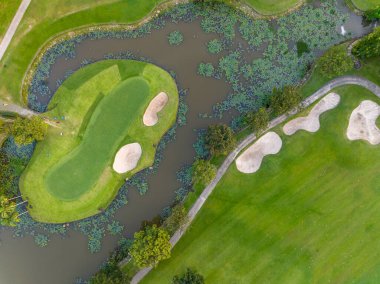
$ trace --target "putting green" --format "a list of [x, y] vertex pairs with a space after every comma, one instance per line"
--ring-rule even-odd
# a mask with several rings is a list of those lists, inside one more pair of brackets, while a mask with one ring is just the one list
[[[107, 60], [87, 66], [73, 74], [57, 91], [49, 105], [49, 110], [45, 115], [51, 119], [60, 119], [59, 127], [50, 127], [46, 139], [38, 144], [31, 160], [20, 181], [20, 188], [23, 195], [29, 200], [31, 216], [38, 221], [57, 223], [73, 221], [91, 216], [104, 210], [113, 199], [124, 180], [153, 163], [156, 146], [163, 135], [175, 121], [178, 105], [178, 92], [174, 81], [168, 73], [154, 65], [130, 60]], [[118, 149], [124, 145], [135, 141], [141, 145], [143, 152], [137, 167], [126, 174], [118, 174], [112, 170], [113, 159]], [[147, 127], [143, 125], [142, 117], [151, 100], [161, 91], [169, 95], [169, 102], [159, 114], [159, 121], [154, 127]]]

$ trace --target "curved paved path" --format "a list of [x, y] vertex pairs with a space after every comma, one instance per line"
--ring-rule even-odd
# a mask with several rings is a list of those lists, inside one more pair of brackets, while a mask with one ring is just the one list
[[35, 115], [37, 115], [37, 113], [36, 113], [31, 110], [27, 109], [15, 104], [5, 102], [5, 101], [0, 100], [0, 113], [3, 112], [15, 113], [23, 117], [27, 117], [29, 118]]
[[[216, 176], [198, 198], [188, 213], [189, 223], [181, 230], [176, 231], [170, 240], [173, 248], [190, 225], [193, 220], [215, 188], [218, 183], [221, 179], [240, 152], [249, 145], [256, 140], [256, 135], [252, 133], [239, 143], [239, 144], [227, 157], [220, 168], [218, 170]], [[301, 103], [302, 109], [307, 107], [322, 97], [333, 89], [345, 85], [358, 85], [367, 89], [380, 98], [380, 87], [369, 80], [356, 76], [342, 76], [344, 77], [339, 77], [329, 82]], [[283, 122], [288, 118], [296, 114], [298, 110], [294, 110], [289, 113], [282, 115], [274, 119], [270, 122], [268, 128], [264, 131], [267, 131], [275, 127]], [[153, 269], [149, 267], [141, 270], [133, 277], [131, 284], [137, 284]], [[119, 264], [122, 265], [129, 261], [126, 259]]]
[[3, 39], [0, 44], [0, 61], [5, 53], [17, 29], [23, 16], [25, 13], [31, 1], [32, 0], [23, 0], [20, 5], [8, 29]]

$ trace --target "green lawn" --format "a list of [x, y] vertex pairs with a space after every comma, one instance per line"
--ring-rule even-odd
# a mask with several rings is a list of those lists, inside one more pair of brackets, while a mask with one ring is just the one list
[[0, 43], [4, 36], [19, 6], [21, 2], [21, 0], [0, 0]]
[[235, 165], [232, 165], [202, 209], [190, 229], [173, 250], [172, 258], [163, 262], [151, 273], [147, 276], [143, 283], [169, 283], [173, 275], [183, 272], [186, 267], [194, 267], [204, 276], [207, 283], [378, 283], [380, 279], [380, 246], [378, 218], [380, 211], [380, 198], [378, 169], [380, 165], [380, 146], [374, 146], [362, 141], [349, 142], [345, 135], [350, 113], [363, 99], [370, 99], [380, 104], [379, 99], [365, 89], [355, 86], [345, 86], [335, 90], [343, 99], [337, 108], [321, 115], [321, 129], [315, 134], [302, 131], [290, 137], [285, 136], [279, 126], [275, 130], [283, 140], [283, 147], [279, 154], [266, 157], [258, 173], [248, 175], [238, 172]]
[[280, 0], [282, 1], [274, 0], [245, 0], [248, 4], [252, 6], [255, 10], [261, 14], [266, 15], [271, 15], [283, 13], [291, 9], [298, 4], [305, 1], [301, 0]]
[[363, 11], [369, 10], [375, 8], [380, 5], [380, 0], [351, 0], [351, 1], [354, 5], [354, 6]]
[[[106, 60], [88, 66], [78, 71], [68, 78], [57, 91], [49, 105], [49, 111], [45, 113], [45, 117], [64, 119], [60, 121], [59, 128], [49, 127], [47, 138], [43, 141], [38, 143], [32, 158], [23, 174], [20, 183], [20, 190], [31, 206], [28, 210], [34, 219], [42, 222], [61, 223], [81, 219], [98, 213], [109, 205], [124, 180], [153, 163], [156, 147], [162, 136], [175, 121], [178, 105], [178, 93], [175, 82], [167, 72], [151, 64], [129, 60]], [[143, 149], [143, 154], [136, 168], [132, 171], [122, 175], [118, 174], [112, 170], [113, 159], [120, 146], [138, 141]], [[161, 90], [169, 95], [169, 101], [161, 113], [159, 123], [152, 127], [144, 127], [142, 120], [143, 113], [150, 102]]]

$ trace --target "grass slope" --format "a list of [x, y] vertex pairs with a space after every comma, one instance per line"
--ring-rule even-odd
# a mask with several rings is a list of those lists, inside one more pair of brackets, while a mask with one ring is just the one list
[[0, 43], [4, 36], [19, 6], [21, 2], [21, 0], [0, 0]]
[[334, 90], [343, 97], [339, 107], [321, 116], [321, 129], [314, 134], [303, 131], [287, 138], [278, 127], [274, 130], [283, 138], [283, 147], [279, 154], [267, 157], [263, 161], [262, 167], [256, 174], [248, 175], [238, 172], [235, 165], [230, 168], [204, 206], [190, 229], [173, 250], [172, 258], [162, 263], [142, 283], [169, 283], [173, 275], [183, 272], [186, 267], [193, 267], [200, 271], [209, 283], [350, 283], [365, 279], [369, 283], [377, 283], [380, 279], [380, 272], [378, 226], [377, 217], [380, 212], [379, 176], [377, 172], [380, 165], [380, 146], [372, 146], [362, 141], [349, 142], [345, 135], [350, 113], [363, 99], [370, 99], [380, 104], [379, 99], [366, 90], [356, 86], [347, 86]]
[[256, 11], [263, 15], [272, 15], [284, 13], [295, 6], [301, 2], [304, 2], [301, 0], [280, 0], [282, 1], [274, 0], [245, 0], [248, 4], [252, 6]]
[[354, 6], [363, 11], [364, 11], [376, 8], [377, 7], [380, 5], [380, 0], [351, 0], [351, 1], [354, 5]]
[[[44, 114], [51, 119], [66, 117], [60, 124], [60, 128], [50, 127], [46, 140], [37, 144], [34, 154], [20, 181], [21, 192], [29, 200], [31, 216], [38, 221], [56, 223], [67, 222], [84, 218], [98, 213], [109, 205], [124, 180], [139, 171], [153, 164], [156, 147], [162, 136], [175, 121], [178, 105], [178, 92], [174, 81], [167, 72], [151, 64], [129, 60], [107, 60], [90, 65], [78, 71], [67, 79], [58, 90], [49, 105], [50, 111]], [[112, 170], [113, 157], [121, 146], [134, 142], [141, 143], [143, 154], [136, 169], [124, 175], [119, 175]], [[143, 113], [151, 100], [162, 90], [169, 95], [169, 102], [162, 112], [159, 123], [152, 127], [145, 127], [142, 122]]]

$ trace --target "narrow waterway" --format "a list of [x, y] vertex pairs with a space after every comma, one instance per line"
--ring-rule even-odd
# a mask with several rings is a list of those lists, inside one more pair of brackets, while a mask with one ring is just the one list
[[[175, 71], [177, 82], [180, 88], [188, 90], [186, 101], [189, 107], [186, 126], [178, 128], [176, 135], [176, 140], [172, 142], [165, 148], [160, 166], [157, 173], [148, 178], [149, 189], [146, 195], [140, 196], [135, 189], [130, 189], [128, 195], [129, 203], [117, 212], [117, 219], [126, 227], [127, 237], [139, 229], [142, 221], [150, 219], [159, 214], [164, 207], [170, 204], [175, 195], [174, 191], [181, 186], [176, 178], [176, 172], [185, 164], [190, 164], [195, 154], [192, 146], [196, 139], [195, 129], [203, 128], [212, 123], [222, 121], [211, 119], [203, 119], [199, 117], [199, 113], [211, 113], [213, 105], [223, 100], [231, 90], [229, 85], [222, 80], [202, 77], [197, 74], [197, 70], [199, 62], [208, 62], [217, 63], [219, 57], [224, 55], [227, 51], [217, 56], [207, 53], [206, 43], [218, 36], [214, 34], [206, 34], [201, 30], [199, 20], [188, 23], [167, 24], [164, 28], [154, 31], [145, 37], [136, 39], [109, 39], [85, 40], [76, 47], [76, 58], [66, 60], [62, 58], [57, 60], [52, 69], [48, 83], [52, 91], [56, 90], [56, 81], [63, 78], [67, 70], [75, 70], [79, 68], [83, 60], [101, 60], [106, 54], [130, 51], [135, 55], [149, 58], [156, 64], [166, 69]], [[53, 237], [46, 248], [38, 248], [31, 237], [13, 239], [10, 231], [3, 229], [0, 235], [0, 284], [61, 284], [73, 283], [76, 277], [86, 278], [94, 273], [116, 245], [117, 238], [108, 236], [104, 240], [102, 250], [95, 254], [90, 254], [87, 248], [87, 240], [84, 236], [76, 232], [70, 231], [65, 239], [58, 237]], [[361, 18], [351, 13], [349, 20], [345, 25], [345, 29], [351, 32], [356, 37], [368, 32], [369, 28], [363, 27]], [[184, 43], [175, 47], [168, 45], [167, 36], [173, 30], [181, 31], [184, 36]], [[248, 53], [244, 55], [250, 59], [260, 57], [261, 51], [254, 53]], [[338, 7], [345, 12], [349, 12], [341, 0]], [[244, 46], [245, 42], [237, 36], [236, 45]], [[228, 122], [231, 118], [227, 114], [222, 120]], [[342, 29], [337, 26], [337, 33]]]

